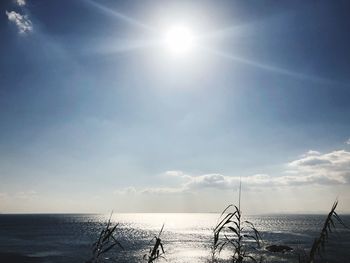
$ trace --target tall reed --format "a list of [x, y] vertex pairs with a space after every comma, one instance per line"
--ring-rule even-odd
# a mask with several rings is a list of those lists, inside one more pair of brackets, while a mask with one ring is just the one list
[[336, 228], [335, 221], [339, 223], [346, 228], [348, 228], [344, 223], [337, 213], [335, 211], [338, 204], [338, 200], [336, 200], [333, 205], [324, 223], [318, 238], [315, 238], [309, 254], [309, 258], [307, 259], [307, 263], [315, 263], [316, 256], [320, 256], [322, 251], [325, 251], [325, 245], [329, 237], [329, 234], [333, 231], [331, 230]]
[[113, 213], [111, 213], [111, 215], [108, 221], [106, 226], [102, 230], [100, 233], [98, 240], [92, 245], [92, 256], [90, 260], [86, 262], [89, 263], [97, 263], [101, 262], [102, 257], [113, 248], [117, 246], [118, 247], [124, 250], [123, 246], [121, 244], [116, 238], [114, 235], [117, 229], [118, 223], [113, 226], [112, 225], [111, 220]]
[[150, 241], [153, 242], [154, 240], [154, 244], [153, 247], [151, 247], [148, 254], [145, 254], [143, 258], [149, 263], [152, 263], [161, 258], [165, 259], [164, 255], [165, 253], [162, 241], [161, 241], [160, 237], [162, 233], [164, 227], [164, 223], [163, 225], [158, 235], [159, 236], [154, 236], [154, 238]]
[[[213, 231], [213, 236], [212, 255], [211, 262], [217, 262], [219, 254], [225, 249], [232, 252], [231, 257], [231, 263], [253, 262], [258, 263], [264, 261], [261, 256], [258, 260], [253, 252], [261, 248], [262, 238], [260, 233], [250, 221], [244, 221], [242, 218], [242, 213], [240, 209], [240, 194], [239, 196], [239, 207], [231, 204], [225, 208], [219, 217], [216, 225]], [[317, 256], [321, 256], [321, 252], [325, 250], [325, 246], [330, 233], [336, 228], [336, 222], [349, 229], [336, 212], [338, 202], [336, 199], [325, 221], [318, 237], [314, 241], [310, 250], [309, 254], [299, 254], [299, 263], [316, 263]], [[117, 230], [118, 224], [112, 225], [111, 221], [112, 213], [106, 225], [101, 231], [98, 240], [92, 246], [92, 258], [85, 263], [99, 263], [108, 252], [114, 248], [124, 249], [121, 244], [114, 235]], [[150, 242], [154, 242], [148, 253], [143, 256], [143, 260], [148, 263], [152, 263], [160, 259], [165, 259], [165, 253], [163, 244], [161, 237], [164, 227], [164, 223], [159, 233]]]
[[[242, 215], [240, 209], [236, 206], [231, 204], [224, 209], [219, 218], [218, 222], [213, 231], [214, 236], [213, 240], [212, 253], [212, 259], [215, 263], [216, 259], [216, 254], [220, 254], [223, 249], [227, 247], [231, 247], [233, 253], [231, 257], [232, 259], [232, 263], [240, 263], [248, 261], [258, 262], [258, 260], [252, 255], [251, 250], [255, 250], [259, 248], [262, 240], [261, 236], [259, 232], [251, 222], [242, 220]], [[255, 246], [249, 245], [248, 247], [247, 243], [254, 243]], [[263, 261], [260, 257], [259, 262]]]

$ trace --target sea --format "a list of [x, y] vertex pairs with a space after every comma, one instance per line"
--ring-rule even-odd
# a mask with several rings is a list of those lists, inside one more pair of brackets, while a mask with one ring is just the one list
[[[29, 263], [38, 262], [47, 263], [51, 262], [64, 263], [86, 262], [92, 257], [92, 244], [97, 240], [102, 229], [106, 226], [110, 215], [92, 214], [0, 214], [0, 263]], [[219, 218], [219, 214], [211, 213], [136, 213], [134, 214], [114, 214], [111, 218], [111, 224], [118, 224], [115, 233], [116, 238], [124, 248], [115, 247], [109, 251], [101, 258], [101, 262], [146, 262], [144, 256], [148, 253], [154, 242], [153, 238], [159, 234], [164, 223], [164, 228], [160, 236], [165, 252], [164, 257], [156, 262], [183, 263], [189, 263], [210, 262], [213, 239], [213, 229]], [[255, 251], [253, 244], [249, 243], [245, 244], [250, 254], [256, 258], [263, 257], [263, 262], [298, 262], [300, 256], [308, 252], [315, 238], [318, 237], [323, 225], [326, 215], [255, 215], [246, 217], [243, 219], [252, 222], [260, 233], [263, 240], [261, 248]], [[318, 262], [341, 263], [350, 262], [350, 231], [337, 223], [336, 228], [329, 234], [329, 238]], [[294, 249], [290, 252], [280, 253], [267, 252], [266, 247], [273, 244], [278, 245], [286, 245]], [[228, 262], [232, 253], [232, 248], [228, 247], [216, 256], [224, 262]], [[344, 222], [350, 226], [350, 215], [340, 215]]]

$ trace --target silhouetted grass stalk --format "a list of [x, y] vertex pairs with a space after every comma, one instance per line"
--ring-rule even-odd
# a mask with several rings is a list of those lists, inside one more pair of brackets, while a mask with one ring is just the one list
[[329, 237], [329, 233], [333, 232], [332, 231], [332, 228], [335, 229], [335, 224], [334, 219], [339, 223], [346, 228], [348, 228], [344, 223], [339, 216], [335, 211], [336, 208], [338, 204], [338, 200], [336, 200], [333, 205], [325, 221], [322, 229], [320, 233], [319, 237], [314, 240], [312, 247], [310, 251], [309, 258], [307, 261], [309, 263], [315, 263], [315, 259], [317, 255], [321, 255], [321, 250], [325, 252], [325, 244], [327, 241]]
[[100, 262], [102, 256], [116, 246], [124, 250], [123, 246], [121, 244], [114, 236], [114, 234], [117, 228], [118, 224], [119, 223], [115, 224], [112, 228], [111, 220], [113, 213], [111, 213], [110, 217], [106, 226], [101, 232], [98, 239], [92, 246], [92, 258], [86, 263], [96, 263]]
[[[223, 210], [213, 231], [214, 236], [213, 241], [211, 262], [217, 262], [217, 257], [224, 248], [233, 248], [231, 258], [233, 263], [242, 263], [247, 261], [258, 262], [251, 252], [261, 247], [262, 238], [259, 232], [251, 222], [242, 220], [242, 214], [240, 209], [241, 203], [241, 183], [239, 189], [239, 207], [231, 204]], [[321, 255], [321, 250], [324, 251], [329, 235], [336, 226], [335, 221], [339, 223], [346, 228], [348, 228], [335, 211], [339, 201], [336, 200], [323, 225], [319, 237], [315, 239], [308, 255], [305, 252], [303, 255], [299, 254], [299, 263], [315, 263], [316, 256]], [[101, 232], [98, 239], [92, 246], [92, 258], [86, 263], [99, 263], [103, 256], [113, 248], [119, 248], [124, 249], [120, 242], [115, 238], [114, 233], [116, 232], [118, 224], [112, 225], [111, 221], [112, 213], [106, 225]], [[150, 241], [155, 243], [149, 250], [149, 253], [144, 255], [143, 258], [147, 263], [152, 263], [164, 257], [165, 252], [161, 238], [160, 238], [164, 228], [164, 223], [159, 233]], [[247, 243], [253, 243], [254, 245], [248, 246]], [[262, 257], [260, 257], [259, 262], [262, 262]]]
[[164, 223], [163, 225], [157, 237], [156, 235], [151, 241], [152, 243], [153, 239], [155, 242], [152, 248], [150, 248], [149, 253], [144, 255], [143, 259], [144, 258], [148, 263], [156, 262], [155, 261], [161, 258], [165, 258], [164, 259], [166, 258], [163, 256], [165, 253], [162, 241], [161, 241], [160, 237], [162, 233], [164, 227]]
[[[232, 204], [226, 207], [220, 216], [217, 224], [213, 231], [214, 235], [212, 251], [212, 261], [215, 262], [216, 260], [216, 254], [221, 252], [223, 248], [230, 246], [233, 247], [233, 251], [232, 260], [233, 263], [241, 263], [247, 260], [250, 260], [254, 262], [258, 262], [252, 255], [249, 250], [255, 250], [260, 247], [260, 243], [262, 239], [259, 232], [251, 222], [247, 221], [242, 221], [242, 214], [240, 209], [241, 203], [241, 183], [240, 181], [239, 192], [239, 205], [238, 207]], [[248, 246], [243, 242], [250, 242], [250, 240], [254, 242], [256, 246]], [[248, 234], [250, 233], [244, 230], [248, 227], [254, 234]]]

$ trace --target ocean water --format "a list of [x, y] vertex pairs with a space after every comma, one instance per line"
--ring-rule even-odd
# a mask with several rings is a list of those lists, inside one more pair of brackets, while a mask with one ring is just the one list
[[[0, 262], [42, 262], [46, 263], [51, 262], [85, 262], [91, 257], [91, 245], [98, 237], [100, 232], [108, 220], [109, 215], [65, 214], [37, 214], [33, 215], [0, 215]], [[120, 214], [112, 216], [112, 221], [119, 223], [117, 234], [117, 239], [125, 246], [125, 251], [115, 249], [108, 255], [115, 262], [142, 262], [143, 255], [149, 251], [151, 239], [159, 232], [164, 222], [164, 230], [161, 237], [166, 251], [166, 262], [175, 263], [192, 263], [207, 262], [210, 258], [210, 249], [212, 241], [212, 230], [218, 218], [218, 214], [178, 214], [147, 214], [139, 213], [137, 214]], [[244, 219], [254, 223], [257, 229], [261, 232], [265, 247], [271, 244], [281, 244], [290, 246], [296, 251], [310, 248], [314, 238], [318, 235], [326, 216], [322, 215], [266, 215], [262, 216], [249, 216]], [[323, 258], [320, 262], [337, 262], [341, 263], [350, 262], [350, 231], [338, 225], [336, 231], [330, 235]], [[299, 262], [295, 252], [287, 253], [268, 253], [261, 250], [266, 262]], [[350, 216], [344, 214], [343, 219], [346, 224], [350, 226]], [[223, 251], [221, 255], [223, 259], [229, 257], [231, 251]]]

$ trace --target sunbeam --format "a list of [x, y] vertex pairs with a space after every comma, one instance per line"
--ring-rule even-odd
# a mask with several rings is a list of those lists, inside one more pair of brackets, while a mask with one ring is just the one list
[[308, 75], [303, 73], [297, 72], [287, 69], [270, 65], [236, 56], [226, 52], [207, 47], [203, 46], [199, 46], [202, 50], [220, 57], [234, 61], [239, 63], [245, 65], [272, 72], [278, 74], [287, 76], [299, 79], [307, 80], [323, 84], [331, 84], [335, 82], [332, 80], [316, 76]]
[[93, 0], [83, 0], [86, 2], [104, 12], [113, 16], [118, 19], [130, 24], [148, 31], [156, 33], [156, 30], [150, 26], [131, 17], [123, 14], [115, 10], [113, 10], [101, 4], [96, 2]]
[[106, 45], [104, 44], [98, 45], [98, 47], [93, 46], [95, 47], [88, 48], [83, 51], [87, 54], [93, 53], [101, 55], [108, 55], [122, 53], [140, 50], [160, 45], [160, 41], [157, 39], [153, 39], [155, 40], [133, 40], [131, 41], [125, 40], [114, 42], [111, 44]]

